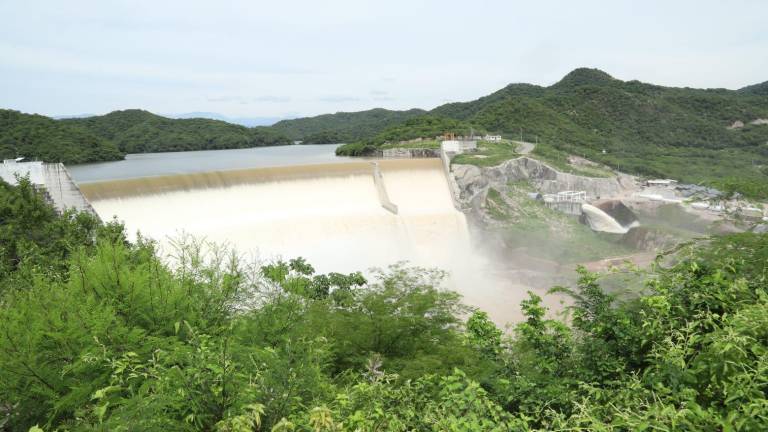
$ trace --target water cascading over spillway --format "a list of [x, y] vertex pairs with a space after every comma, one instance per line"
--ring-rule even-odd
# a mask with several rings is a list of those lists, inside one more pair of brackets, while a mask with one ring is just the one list
[[218, 243], [227, 243], [244, 253], [255, 253], [262, 259], [304, 257], [320, 271], [356, 271], [406, 260], [414, 264], [453, 270], [466, 263], [470, 245], [465, 216], [455, 209], [439, 160], [392, 160], [379, 162], [389, 199], [399, 208], [397, 216], [381, 207], [369, 162], [254, 169], [144, 178], [83, 184], [82, 189], [100, 216], [106, 220], [116, 216], [125, 223], [129, 233], [137, 232], [163, 242], [178, 236], [183, 232]]

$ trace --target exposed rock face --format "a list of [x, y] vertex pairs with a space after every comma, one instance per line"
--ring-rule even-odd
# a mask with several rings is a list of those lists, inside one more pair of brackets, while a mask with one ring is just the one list
[[596, 178], [580, 176], [561, 172], [537, 160], [525, 157], [509, 160], [497, 166], [481, 168], [473, 165], [452, 165], [452, 171], [459, 189], [458, 201], [465, 207], [473, 206], [473, 202], [480, 197], [484, 198], [489, 186], [499, 190], [504, 189], [509, 182], [527, 180], [541, 193], [555, 193], [568, 190], [585, 191], [589, 199], [596, 199], [602, 197], [612, 197], [637, 188], [633, 177], [624, 175], [608, 178]]
[[687, 198], [692, 197], [699, 197], [703, 199], [712, 199], [717, 198], [723, 195], [722, 191], [712, 188], [698, 185], [686, 184], [681, 184], [676, 186], [676, 188], [680, 193], [683, 197]]
[[768, 125], [768, 119], [758, 119], [751, 121], [750, 124], [755, 125]]
[[731, 130], [742, 128], [744, 127], [744, 123], [742, 121], [738, 120], [731, 125], [726, 128]]

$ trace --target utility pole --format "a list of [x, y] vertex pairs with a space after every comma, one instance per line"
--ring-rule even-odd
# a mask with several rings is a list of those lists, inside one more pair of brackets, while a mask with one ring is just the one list
[[522, 143], [523, 139], [523, 130], [521, 126], [520, 131], [520, 140]]

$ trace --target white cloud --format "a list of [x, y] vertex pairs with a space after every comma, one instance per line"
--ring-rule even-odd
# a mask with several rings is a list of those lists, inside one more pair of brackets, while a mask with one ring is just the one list
[[762, 10], [764, 4], [757, 0], [724, 3], [713, 1], [621, 1], [539, 2], [479, 1], [471, 7], [459, 0], [394, 1], [352, 0], [266, 2], [251, 0], [224, 1], [74, 0], [66, 2], [29, 1], [0, 2], [0, 92], [5, 106], [48, 114], [99, 112], [128, 107], [140, 107], [159, 112], [217, 111], [232, 116], [281, 116], [289, 112], [302, 115], [365, 109], [383, 105], [389, 108], [433, 107], [445, 100], [472, 100], [515, 81], [549, 85], [577, 66], [599, 67], [621, 79], [638, 79], [661, 84], [736, 88], [768, 79], [768, 14], [741, 12]]

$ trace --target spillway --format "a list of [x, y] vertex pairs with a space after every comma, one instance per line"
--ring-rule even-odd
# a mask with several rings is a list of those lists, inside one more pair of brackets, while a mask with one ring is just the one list
[[100, 216], [106, 220], [115, 216], [124, 222], [129, 233], [137, 232], [162, 242], [185, 233], [219, 243], [228, 243], [241, 252], [254, 253], [261, 259], [304, 257], [320, 271], [354, 271], [406, 260], [418, 265], [454, 268], [458, 261], [466, 259], [469, 243], [466, 220], [463, 214], [455, 209], [439, 160], [396, 160], [379, 162], [389, 198], [399, 207], [399, 214], [395, 215], [381, 207], [368, 162], [254, 169], [153, 177], [81, 184], [81, 188]]

